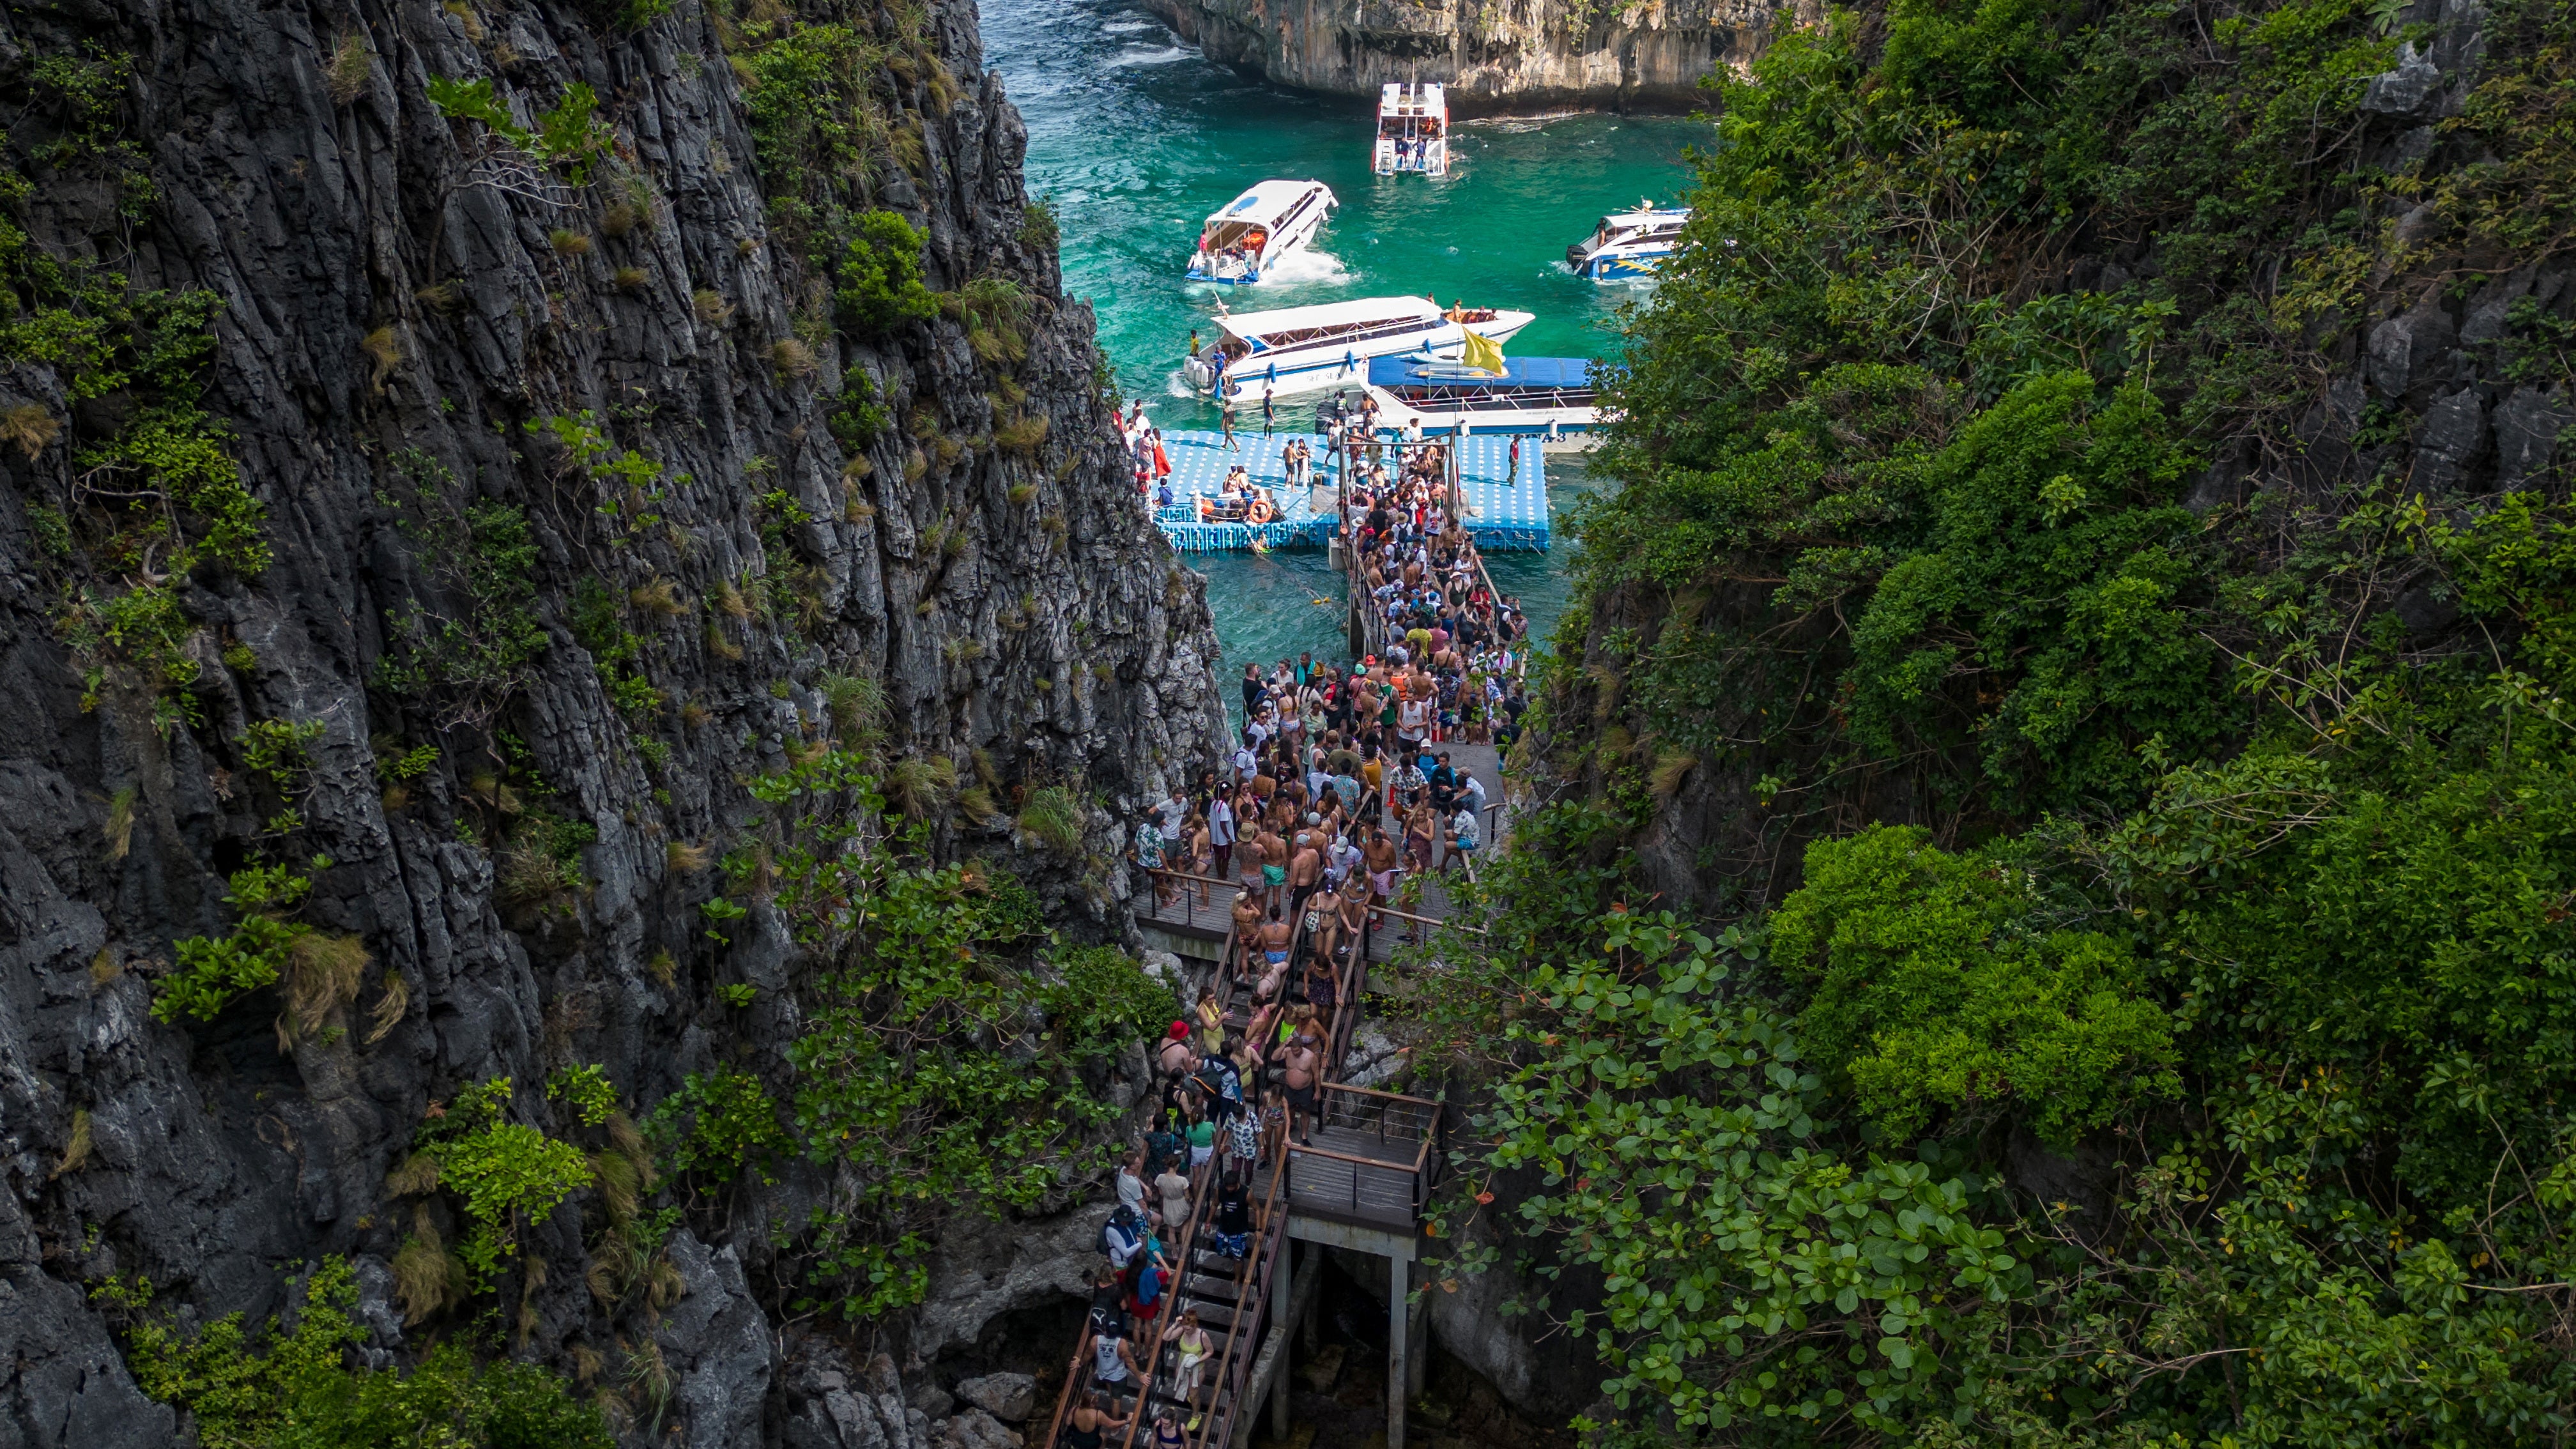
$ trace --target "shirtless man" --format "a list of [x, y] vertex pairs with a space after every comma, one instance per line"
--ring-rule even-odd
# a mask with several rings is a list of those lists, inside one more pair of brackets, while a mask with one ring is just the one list
[[[1317, 1085], [1323, 1060], [1310, 1039], [1301, 1032], [1274, 1052], [1271, 1057], [1282, 1066], [1289, 1114], [1289, 1133], [1303, 1145], [1312, 1145], [1311, 1134], [1317, 1116], [1318, 1102]], [[1302, 1115], [1306, 1125], [1304, 1135], [1298, 1135], [1298, 1121]]]
[[1268, 1001], [1283, 988], [1287, 975], [1291, 927], [1279, 905], [1275, 903], [1269, 907], [1266, 920], [1259, 932], [1263, 954], [1263, 974], [1255, 992], [1255, 1001]]
[[1300, 831], [1296, 837], [1296, 848], [1289, 865], [1288, 879], [1291, 890], [1291, 914], [1302, 911], [1321, 878], [1323, 861], [1314, 831]]
[[1248, 888], [1238, 893], [1232, 910], [1233, 932], [1239, 953], [1235, 961], [1229, 964], [1235, 982], [1239, 985], [1249, 982], [1254, 974], [1252, 967], [1262, 924], [1262, 910], [1256, 891]]
[[1265, 826], [1257, 842], [1262, 865], [1265, 904], [1274, 916], [1278, 913], [1287, 878], [1290, 851], [1287, 842], [1273, 829]]
[[[1373, 895], [1373, 909], [1382, 909], [1393, 893], [1395, 872], [1399, 858], [1398, 848], [1382, 827], [1373, 825], [1370, 830], [1370, 839], [1363, 852], [1363, 863], [1368, 873]], [[1372, 915], [1371, 922], [1372, 927], [1382, 925], [1382, 918]]]
[[1363, 931], [1367, 923], [1370, 885], [1365, 875], [1355, 871], [1344, 883], [1338, 904], [1337, 919], [1337, 939], [1348, 944], [1356, 962]]

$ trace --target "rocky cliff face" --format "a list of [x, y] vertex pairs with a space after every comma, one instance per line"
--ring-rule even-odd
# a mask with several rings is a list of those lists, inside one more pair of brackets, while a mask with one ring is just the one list
[[1283, 86], [1374, 97], [1387, 82], [1442, 82], [1455, 116], [1577, 107], [1683, 111], [1702, 103], [1697, 82], [1720, 66], [1742, 66], [1760, 51], [1775, 27], [1820, 14], [1821, 7], [1795, 0], [1664, 0], [1614, 7], [1569, 0], [1509, 0], [1499, 4], [1465, 0], [1149, 0], [1149, 7], [1214, 60]]
[[[773, 929], [729, 960], [701, 928], [718, 879], [702, 862], [751, 817], [746, 785], [867, 714], [880, 757], [980, 809], [934, 811], [933, 850], [1004, 863], [1076, 934], [1115, 941], [1127, 929], [1114, 840], [1220, 727], [1204, 596], [1157, 538], [1117, 466], [1087, 310], [1061, 296], [1051, 226], [1021, 192], [1022, 127], [981, 60], [971, 3], [836, 12], [846, 69], [873, 88], [846, 174], [919, 232], [930, 315], [855, 324], [811, 218], [773, 173], [788, 93], [727, 48], [796, 28], [773, 2], [739, 16], [686, 1], [596, 8], [368, 0], [348, 6], [82, 2], [14, 8], [0, 24], [0, 83], [13, 97], [0, 257], [9, 285], [0, 381], [0, 1043], [0, 1445], [170, 1444], [175, 1416], [139, 1393], [88, 1290], [115, 1275], [148, 1274], [162, 1302], [200, 1319], [276, 1310], [291, 1265], [333, 1254], [355, 1262], [374, 1362], [405, 1352], [386, 1265], [404, 1239], [384, 1181], [432, 1104], [497, 1076], [542, 1120], [536, 1085], [571, 1063], [599, 1063], [633, 1111], [669, 1092], [729, 1033], [790, 1031], [794, 998], [764, 990], [745, 1027], [716, 987], [793, 964]], [[891, 1398], [854, 1408], [847, 1365], [783, 1373], [776, 1296], [745, 1278], [762, 1250], [695, 1219], [669, 1241], [674, 1304], [651, 1321], [609, 1322], [584, 1287], [582, 1232], [569, 1209], [526, 1230], [552, 1271], [513, 1287], [521, 1352], [559, 1366], [612, 1339], [667, 1366], [662, 1423], [693, 1444], [868, 1443], [922, 1431]], [[311, 884], [296, 919], [366, 954], [297, 1011], [261, 988], [201, 1018], [155, 1019], [183, 938], [222, 939], [245, 914], [226, 877], [277, 861]], [[1053, 786], [1078, 817], [1049, 844], [1011, 828], [1015, 802]]]

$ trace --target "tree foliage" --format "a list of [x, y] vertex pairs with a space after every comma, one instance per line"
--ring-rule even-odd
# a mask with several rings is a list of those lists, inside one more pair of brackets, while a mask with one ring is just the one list
[[[2576, 954], [2576, 527], [2562, 463], [2487, 497], [2423, 485], [2404, 398], [2330, 408], [2325, 380], [2358, 367], [2363, 326], [2441, 289], [2499, 288], [2576, 237], [2565, 154], [2576, 22], [2563, 7], [2494, 6], [2477, 87], [2412, 145], [2357, 109], [2367, 82], [2431, 39], [2399, 6], [2270, 0], [2239, 6], [1907, 0], [1780, 37], [1749, 79], [1727, 79], [1686, 248], [1631, 328], [1607, 470], [1623, 483], [1583, 509], [1578, 583], [1521, 767], [1537, 797], [1478, 887], [1490, 934], [1446, 941], [1415, 1032], [1479, 1106], [1440, 1225], [1452, 1273], [1520, 1260], [1538, 1279], [1521, 1305], [1582, 1336], [1617, 1410], [1602, 1437], [1639, 1442], [2257, 1446], [2558, 1443], [2576, 1433], [2576, 1034], [2566, 1012]], [[2482, 377], [2564, 385], [2566, 305], [2526, 296], [2474, 347]], [[1714, 822], [1680, 820], [1647, 765], [1681, 747], [1752, 785]], [[1641, 908], [1695, 834], [1707, 920]]]

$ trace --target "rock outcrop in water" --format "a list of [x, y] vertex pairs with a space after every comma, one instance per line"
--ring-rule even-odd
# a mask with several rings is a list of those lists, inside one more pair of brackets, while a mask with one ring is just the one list
[[1551, 0], [1480, 6], [1463, 0], [1148, 0], [1148, 7], [1213, 60], [1282, 86], [1374, 97], [1387, 81], [1446, 83], [1453, 116], [1560, 109], [1687, 110], [1700, 104], [1699, 81], [1721, 66], [1742, 67], [1758, 54], [1775, 27], [1821, 13], [1821, 7], [1795, 0], [1666, 0], [1614, 7]]
[[[1022, 127], [982, 62], [971, 3], [817, 12], [872, 97], [800, 145], [847, 147], [848, 176], [920, 233], [927, 302], [883, 326], [851, 323], [853, 271], [766, 168], [797, 123], [826, 127], [829, 76], [796, 82], [814, 115], [736, 44], [785, 18], [662, 4], [550, 8], [376, 0], [338, 8], [141, 0], [13, 9], [0, 30], [0, 81], [11, 94], [0, 351], [0, 926], [0, 1445], [168, 1445], [182, 1427], [129, 1376], [95, 1286], [141, 1273], [188, 1318], [275, 1312], [292, 1265], [337, 1254], [354, 1264], [370, 1363], [408, 1356], [391, 1263], [412, 1230], [385, 1181], [424, 1120], [471, 1083], [513, 1078], [518, 1113], [571, 1119], [535, 1089], [567, 1066], [598, 1063], [632, 1109], [668, 1094], [729, 1040], [783, 1041], [796, 1027], [792, 949], [757, 906], [729, 956], [703, 927], [722, 878], [704, 865], [754, 814], [748, 781], [813, 755], [844, 713], [873, 713], [878, 753], [981, 811], [940, 811], [930, 848], [1007, 866], [1070, 934], [1115, 942], [1128, 931], [1116, 841], [1220, 727], [1208, 611], [1123, 481], [1087, 309], [1061, 296], [1052, 225], [1021, 190]], [[781, 1337], [782, 1287], [760, 1275], [762, 1198], [750, 1181], [669, 1236], [648, 1318], [605, 1310], [576, 1211], [525, 1224], [526, 1250], [553, 1270], [512, 1276], [504, 1303], [520, 1353], [587, 1378], [606, 1349], [660, 1397], [651, 1420], [695, 1445], [924, 1443], [886, 1364]], [[294, 930], [364, 950], [330, 957], [302, 1024], [273, 988], [159, 1021], [181, 938], [224, 939], [251, 907], [226, 901], [227, 876], [279, 859], [307, 886]], [[1012, 828], [1012, 802], [1047, 789], [1073, 813], [1043, 841]], [[988, 1286], [953, 1335], [1012, 1305]]]

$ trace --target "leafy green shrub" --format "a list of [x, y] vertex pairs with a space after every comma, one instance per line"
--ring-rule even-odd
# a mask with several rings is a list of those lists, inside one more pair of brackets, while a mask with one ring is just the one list
[[224, 937], [191, 937], [176, 942], [177, 968], [156, 985], [151, 1012], [155, 1019], [169, 1024], [183, 1017], [208, 1022], [239, 997], [276, 983], [296, 942], [313, 928], [287, 918], [310, 890], [311, 881], [282, 867], [252, 867], [231, 876], [226, 898], [239, 917], [233, 933]]
[[557, 1071], [548, 1080], [544, 1093], [550, 1101], [562, 1100], [585, 1126], [601, 1126], [618, 1108], [617, 1095], [602, 1066], [591, 1064]]
[[2022, 1117], [2053, 1144], [2068, 1145], [2105, 1123], [2139, 1092], [2175, 1095], [2174, 1049], [2164, 1011], [2141, 996], [2144, 973], [2126, 943], [2098, 932], [2053, 930], [2031, 920], [2027, 872], [1992, 859], [1951, 855], [1930, 846], [1920, 828], [1874, 827], [1848, 839], [1817, 841], [1807, 852], [1805, 884], [1771, 918], [1771, 960], [1810, 977], [1812, 994], [1799, 1024], [1812, 1059], [1844, 1079], [1856, 1102], [1892, 1140], [1909, 1140], [1929, 1125], [1935, 1109], [1979, 1109]]
[[1061, 1021], [1071, 1042], [1088, 1049], [1114, 1048], [1139, 1039], [1154, 1037], [1164, 1030], [1182, 1006], [1172, 986], [1145, 971], [1136, 961], [1114, 948], [1099, 945], [1060, 953], [1055, 962], [1064, 979], [1049, 995], [1048, 1010]]
[[1038, 251], [1053, 252], [1060, 243], [1060, 229], [1050, 201], [1044, 197], [1026, 204], [1019, 240], [1022, 246]]
[[937, 313], [937, 301], [922, 282], [921, 253], [928, 237], [894, 212], [874, 209], [858, 218], [854, 233], [844, 244], [835, 268], [835, 308], [842, 325], [859, 336], [881, 336], [909, 320], [927, 319]]
[[466, 82], [433, 76], [426, 81], [425, 90], [434, 107], [447, 117], [477, 121], [515, 148], [562, 167], [575, 187], [587, 184], [591, 167], [614, 151], [615, 133], [597, 119], [597, 94], [584, 82], [569, 84], [557, 105], [539, 114], [534, 129], [519, 125], [506, 103], [500, 100], [489, 77]]
[[378, 687], [409, 696], [443, 695], [459, 720], [481, 726], [499, 714], [522, 688], [550, 640], [536, 613], [538, 550], [525, 511], [516, 505], [482, 500], [458, 507], [447, 497], [454, 480], [443, 464], [420, 450], [406, 450], [394, 460], [407, 492], [379, 494], [380, 501], [401, 511], [396, 524], [433, 589], [396, 610], [388, 621], [390, 638], [374, 677]]
[[[479, 1366], [462, 1342], [438, 1343], [411, 1371], [350, 1369], [346, 1354], [369, 1337], [352, 1316], [359, 1294], [347, 1259], [326, 1258], [307, 1278], [291, 1332], [273, 1322], [258, 1339], [247, 1332], [238, 1313], [220, 1319], [191, 1334], [162, 1318], [137, 1318], [126, 1330], [126, 1363], [141, 1391], [194, 1417], [195, 1441], [205, 1449], [367, 1449], [396, 1444], [447, 1445], [462, 1449], [614, 1449], [597, 1409], [578, 1403], [561, 1377], [539, 1367], [503, 1361]], [[149, 1283], [112, 1296], [131, 1312], [149, 1300]]]
[[518, 1235], [526, 1220], [548, 1216], [568, 1195], [594, 1182], [593, 1170], [581, 1149], [506, 1118], [512, 1087], [511, 1079], [502, 1076], [461, 1092], [445, 1116], [426, 1121], [415, 1137], [414, 1160], [435, 1166], [437, 1186], [464, 1198], [464, 1210], [474, 1228], [456, 1250], [474, 1274], [478, 1289], [487, 1288], [504, 1263], [517, 1254]]
[[757, 1077], [726, 1065], [709, 1074], [688, 1074], [681, 1090], [663, 1099], [645, 1120], [645, 1130], [669, 1172], [698, 1174], [714, 1182], [729, 1182], [746, 1170], [770, 1182], [770, 1165], [792, 1145], [776, 1107]]

